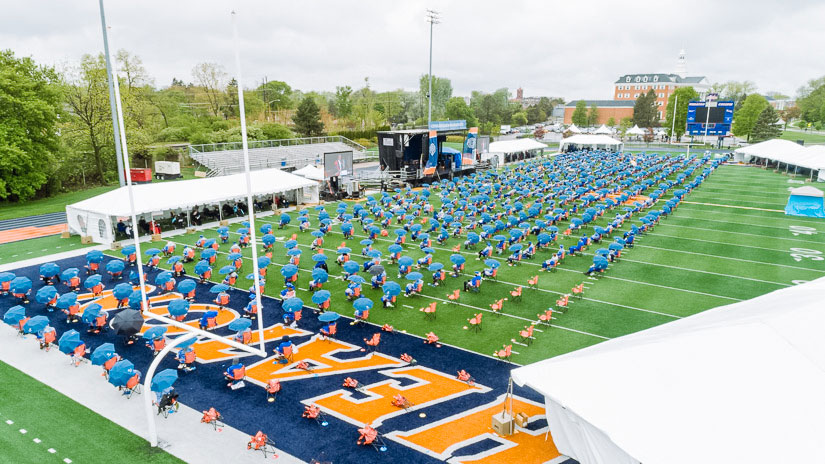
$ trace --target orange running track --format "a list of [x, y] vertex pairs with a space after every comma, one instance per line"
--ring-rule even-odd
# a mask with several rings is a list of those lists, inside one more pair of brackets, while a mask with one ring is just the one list
[[3, 231], [0, 231], [0, 244], [8, 243], [22, 240], [42, 237], [52, 235], [59, 234], [66, 230], [67, 224], [56, 224], [56, 225], [41, 227], [34, 227], [32, 226]]

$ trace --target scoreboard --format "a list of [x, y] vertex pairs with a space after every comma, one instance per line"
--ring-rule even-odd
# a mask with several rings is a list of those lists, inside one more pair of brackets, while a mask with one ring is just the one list
[[707, 135], [725, 136], [730, 131], [733, 119], [734, 105], [734, 101], [690, 101], [687, 114], [686, 132], [691, 135]]

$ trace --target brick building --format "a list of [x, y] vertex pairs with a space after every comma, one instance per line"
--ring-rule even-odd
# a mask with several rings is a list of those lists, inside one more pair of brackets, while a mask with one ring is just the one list
[[[598, 121], [596, 125], [606, 124], [611, 117], [617, 126], [623, 117], [633, 117], [633, 110], [635, 101], [601, 100], [584, 100], [588, 112], [594, 103], [598, 109]], [[572, 115], [579, 100], [574, 100], [564, 105], [564, 111], [563, 120], [564, 124], [572, 124]]]

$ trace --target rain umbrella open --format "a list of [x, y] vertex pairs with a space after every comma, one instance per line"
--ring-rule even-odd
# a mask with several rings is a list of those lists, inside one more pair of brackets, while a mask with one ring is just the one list
[[128, 283], [120, 283], [114, 287], [112, 294], [116, 299], [121, 300], [128, 297], [132, 294], [133, 289], [132, 285]]
[[35, 299], [38, 303], [45, 304], [52, 300], [57, 294], [57, 290], [52, 286], [46, 286], [39, 288], [35, 295]]
[[102, 277], [103, 276], [97, 275], [93, 275], [85, 279], [84, 284], [84, 288], [89, 289], [91, 289], [97, 285], [101, 283]]
[[125, 265], [123, 261], [117, 260], [113, 260], [106, 263], [106, 268], [107, 272], [114, 273], [112, 274], [121, 272], [125, 269]]
[[231, 253], [227, 256], [227, 260], [230, 261], [234, 261], [239, 259], [242, 258], [242, 254], [240, 253]]
[[196, 264], [194, 268], [194, 272], [199, 275], [203, 274], [209, 270], [210, 268], [209, 262], [205, 260], [201, 260]]
[[351, 248], [347, 247], [341, 247], [336, 250], [337, 255], [338, 254], [348, 254], [352, 253], [352, 252]]
[[143, 325], [144, 321], [143, 317], [139, 311], [132, 309], [126, 309], [115, 315], [111, 322], [111, 325], [117, 335], [131, 336], [139, 332]]
[[69, 330], [60, 337], [58, 341], [59, 348], [61, 352], [66, 354], [70, 353], [81, 344], [83, 343], [80, 337], [80, 334], [75, 330]]
[[162, 253], [160, 252], [162, 251], [156, 248], [150, 248], [146, 250], [145, 249], [144, 254], [147, 255], [151, 256], [154, 255]]
[[347, 273], [353, 273], [357, 272], [360, 268], [360, 264], [354, 261], [346, 261], [348, 262], [344, 263], [343, 268]]
[[376, 258], [380, 258], [382, 255], [381, 251], [377, 250], [372, 250], [367, 253], [367, 256], [374, 259]]
[[391, 296], [396, 296], [400, 294], [401, 288], [399, 284], [393, 281], [388, 281], [382, 286], [382, 290], [387, 293]]
[[298, 244], [299, 243], [295, 240], [289, 240], [284, 243], [284, 248], [289, 249], [296, 247]]
[[413, 258], [408, 256], [401, 256], [403, 257], [399, 258], [398, 263], [401, 266], [411, 266], [414, 262]]
[[102, 262], [104, 256], [101, 250], [90, 250], [86, 255], [86, 260], [91, 263], [98, 263]]
[[9, 309], [4, 315], [3, 319], [5, 323], [14, 326], [18, 325], [20, 321], [25, 318], [25, 307], [18, 305]]
[[187, 294], [194, 290], [197, 285], [195, 281], [190, 279], [181, 281], [177, 283], [177, 290], [183, 294]]
[[453, 254], [450, 256], [450, 260], [452, 263], [460, 266], [466, 262], [466, 258], [464, 256], [457, 254]]
[[263, 234], [267, 234], [271, 232], [272, 230], [272, 224], [267, 224], [269, 223], [262, 225], [260, 228], [260, 232]]
[[294, 297], [286, 299], [282, 303], [282, 307], [284, 311], [289, 312], [293, 312], [301, 310], [303, 306], [303, 301], [299, 298]]
[[150, 388], [152, 392], [160, 393], [171, 387], [178, 378], [178, 374], [176, 369], [164, 369], [153, 376]]
[[166, 263], [170, 265], [172, 265], [182, 260], [182, 257], [180, 256], [173, 256], [169, 258]]
[[317, 320], [324, 322], [332, 322], [337, 320], [341, 317], [340, 316], [337, 312], [327, 311], [319, 316]]
[[422, 274], [418, 272], [412, 272], [406, 275], [406, 279], [411, 281], [415, 281], [423, 278]]
[[297, 248], [292, 248], [294, 249], [290, 249], [287, 253], [287, 255], [292, 256], [299, 256], [302, 254], [302, 250], [301, 250]]
[[223, 266], [219, 271], [220, 274], [224, 275], [229, 274], [236, 271], [235, 267], [231, 265], [226, 265], [228, 266]]
[[234, 331], [238, 332], [243, 331], [249, 328], [252, 324], [252, 320], [247, 318], [241, 318], [233, 320], [228, 326], [228, 329]]
[[79, 270], [76, 268], [69, 268], [60, 273], [60, 277], [61, 281], [67, 281], [74, 277], [75, 277], [79, 274]]
[[169, 302], [168, 307], [169, 314], [177, 317], [185, 315], [188, 313], [190, 305], [189, 301], [182, 299], [177, 299]]
[[320, 238], [324, 236], [324, 233], [318, 230], [311, 232], [311, 235], [317, 238]]
[[358, 275], [351, 275], [347, 280], [354, 283], [358, 284], [362, 284], [367, 281], [362, 277]]
[[263, 256], [258, 258], [258, 267], [260, 268], [264, 268], [268, 267], [271, 263], [271, 259], [267, 256]]
[[403, 252], [403, 247], [401, 245], [393, 244], [388, 247], [389, 252], [394, 253], [400, 253], [402, 250]]
[[212, 248], [208, 248], [201, 251], [200, 255], [202, 259], [209, 259], [213, 257], [217, 254], [216, 250]]
[[511, 245], [510, 250], [513, 252], [517, 252], [522, 250], [523, 246], [522, 244], [516, 244], [512, 246]]
[[95, 348], [92, 353], [91, 357], [91, 361], [93, 365], [103, 365], [107, 361], [117, 354], [114, 345], [111, 343], [104, 343]]
[[126, 382], [135, 374], [133, 362], [124, 359], [114, 364], [109, 372], [108, 382], [116, 387], [125, 386]]
[[121, 254], [125, 256], [128, 256], [135, 253], [136, 251], [135, 245], [131, 244], [126, 246], [121, 249]]
[[209, 289], [210, 293], [216, 294], [229, 290], [229, 286], [225, 284], [215, 284]]
[[312, 272], [312, 279], [318, 283], [324, 283], [328, 281], [328, 272], [321, 268], [315, 268]]
[[167, 330], [166, 326], [157, 326], [149, 328], [143, 335], [143, 338], [147, 340], [152, 340], [156, 339], [161, 338], [166, 334]]
[[39, 271], [40, 275], [44, 277], [54, 277], [60, 273], [60, 267], [56, 263], [50, 262], [41, 265]]
[[102, 308], [101, 304], [93, 303], [84, 308], [82, 316], [82, 322], [88, 324], [92, 324], [96, 318], [100, 315]]
[[371, 266], [368, 271], [371, 275], [375, 276], [379, 276], [385, 272], [385, 268], [381, 265], [380, 264], [376, 264], [376, 265]]
[[75, 304], [77, 300], [77, 294], [73, 293], [67, 293], [60, 296], [56, 304], [57, 308], [62, 309], [67, 309], [71, 306]]
[[371, 245], [374, 243], [373, 240], [369, 239], [362, 239], [359, 243], [366, 246]]
[[31, 280], [27, 277], [23, 276], [19, 276], [14, 278], [10, 283], [10, 288], [12, 291], [12, 293], [20, 293], [22, 294], [28, 292], [32, 288], [32, 284]]
[[360, 297], [353, 302], [353, 307], [358, 311], [366, 311], [372, 308], [374, 303], [370, 298]]
[[312, 260], [315, 262], [322, 262], [327, 260], [328, 258], [327, 256], [322, 253], [317, 253], [312, 256]]
[[433, 263], [429, 265], [428, 270], [434, 272], [442, 269], [445, 266], [441, 263], [437, 262], [433, 262]]
[[485, 265], [493, 269], [500, 267], [500, 263], [497, 260], [493, 259], [488, 259], [484, 261]]
[[3, 283], [12, 281], [17, 276], [13, 273], [9, 272], [4, 272], [0, 273], [0, 283]]
[[216, 242], [217, 241], [213, 238], [207, 239], [204, 243], [203, 247], [206, 248], [211, 248]]
[[50, 323], [49, 318], [43, 315], [39, 315], [33, 317], [26, 322], [23, 327], [23, 331], [28, 334], [36, 333], [42, 330]]
[[316, 304], [321, 304], [329, 300], [331, 295], [328, 290], [320, 290], [312, 295], [311, 301]]
[[249, 234], [248, 223], [243, 224], [247, 226], [248, 227], [239, 228], [237, 231], [238, 234], [244, 235]]
[[287, 278], [289, 278], [296, 275], [299, 271], [298, 267], [292, 264], [289, 264], [280, 269], [281, 275]]

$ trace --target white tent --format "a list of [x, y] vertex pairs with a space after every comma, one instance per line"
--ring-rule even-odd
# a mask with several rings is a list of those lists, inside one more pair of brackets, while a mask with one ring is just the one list
[[489, 152], [502, 153], [509, 154], [522, 152], [526, 151], [546, 149], [547, 145], [530, 138], [519, 138], [510, 140], [498, 141], [490, 143], [489, 148]]
[[550, 432], [559, 451], [583, 464], [608, 463], [683, 464], [809, 462], [825, 462], [825, 337], [822, 332], [825, 325], [825, 277], [811, 282], [779, 290], [754, 299], [708, 310], [696, 315], [513, 370], [511, 374], [516, 384], [529, 386], [544, 395]]
[[642, 136], [646, 134], [646, 132], [642, 129], [637, 126], [639, 125], [634, 125], [631, 129], [627, 130], [625, 134], [628, 135], [638, 135]]
[[569, 147], [573, 146], [577, 149], [610, 149], [616, 151], [621, 151], [623, 146], [622, 142], [605, 135], [595, 135], [581, 134], [562, 139], [559, 149], [563, 152], [567, 150]]
[[594, 133], [594, 134], [598, 134], [611, 135], [612, 133], [611, 129], [607, 128], [603, 123]]
[[[153, 183], [133, 186], [136, 214], [150, 220], [152, 214], [159, 215], [167, 212], [207, 205], [218, 205], [226, 201], [245, 200], [247, 191], [245, 173], [226, 176], [160, 183]], [[114, 241], [113, 225], [118, 217], [126, 217], [131, 215], [127, 187], [122, 187], [68, 206], [66, 210], [70, 233], [91, 236], [94, 241], [100, 243], [110, 243]], [[295, 203], [318, 202], [318, 186], [316, 182], [276, 169], [266, 169], [251, 172], [252, 195], [258, 197], [282, 194], [288, 194]]]
[[324, 181], [324, 171], [312, 165], [307, 165], [293, 172], [293, 174], [312, 180], [319, 181]]
[[750, 162], [756, 159], [773, 162], [785, 164], [787, 168], [793, 166], [811, 170], [811, 177], [816, 171], [820, 181], [825, 181], [825, 147], [817, 145], [806, 147], [787, 140], [773, 139], [736, 149], [734, 153], [734, 162]]
[[572, 133], [576, 134], [580, 134], [582, 132], [574, 123], [567, 128], [567, 131], [569, 131]]

